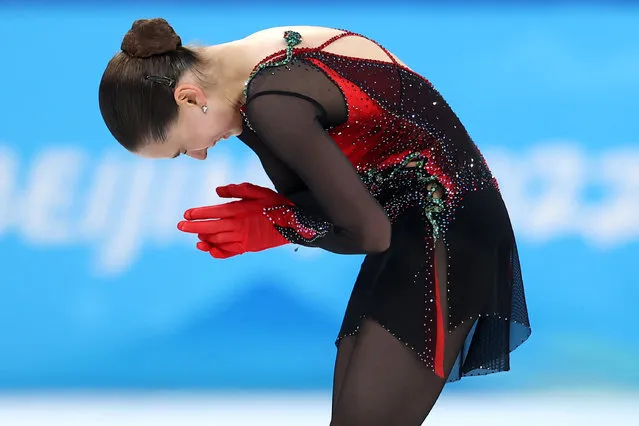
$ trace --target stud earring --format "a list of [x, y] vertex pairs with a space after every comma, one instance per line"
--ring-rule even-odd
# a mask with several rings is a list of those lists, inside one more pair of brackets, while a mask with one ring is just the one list
[[206, 115], [208, 108], [208, 106], [207, 105], [203, 105], [201, 108], [203, 113], [205, 113]]

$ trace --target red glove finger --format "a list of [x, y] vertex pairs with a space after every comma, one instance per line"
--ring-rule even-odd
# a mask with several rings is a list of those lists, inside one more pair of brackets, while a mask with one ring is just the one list
[[232, 257], [237, 255], [240, 253], [228, 252], [224, 251], [216, 247], [214, 247], [209, 250], [209, 253], [212, 257], [220, 259], [224, 259]]
[[196, 248], [204, 252], [209, 252], [214, 249], [218, 255], [223, 255], [225, 252], [227, 256], [240, 254], [244, 252], [243, 250], [239, 250], [241, 247], [231, 244], [214, 245], [205, 241], [201, 241], [196, 244]]
[[212, 246], [211, 244], [205, 241], [199, 241], [196, 245], [196, 247], [197, 249], [205, 252], [209, 252], [211, 250]]
[[219, 196], [223, 198], [238, 198], [246, 200], [255, 200], [271, 196], [275, 192], [270, 189], [249, 183], [242, 183], [240, 184], [231, 184], [224, 186], [217, 187], [216, 191]]
[[235, 231], [239, 226], [237, 222], [232, 219], [208, 219], [210, 220], [192, 221], [180, 221], [178, 224], [178, 229], [184, 232], [200, 234], [213, 234], [223, 232], [228, 232]]
[[217, 205], [192, 208], [185, 211], [184, 218], [188, 220], [196, 220], [209, 219], [226, 218], [243, 215], [254, 212], [263, 208], [261, 204], [253, 201], [249, 201], [241, 200]]
[[198, 237], [201, 241], [209, 243], [217, 246], [221, 244], [237, 243], [241, 243], [243, 239], [241, 235], [236, 232], [219, 232], [221, 233], [207, 234], [198, 234]]
[[197, 242], [196, 248], [204, 252], [208, 253], [215, 258], [228, 258], [239, 254], [241, 254], [235, 251], [227, 251], [219, 247], [215, 247], [205, 242]]
[[210, 255], [216, 258], [228, 258], [236, 255], [243, 254], [245, 251], [241, 245], [234, 243], [230, 244], [225, 244], [218, 246], [213, 246], [209, 251]]

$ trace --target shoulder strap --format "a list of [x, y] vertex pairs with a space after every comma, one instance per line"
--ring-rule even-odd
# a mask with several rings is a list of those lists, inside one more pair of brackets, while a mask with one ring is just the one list
[[[244, 99], [246, 99], [248, 84], [257, 73], [262, 69], [268, 67], [274, 67], [288, 64], [292, 59], [295, 46], [301, 43], [302, 37], [298, 32], [289, 30], [284, 33], [283, 37], [287, 45], [285, 49], [274, 53], [265, 58], [256, 65], [245, 84], [244, 93]], [[387, 54], [393, 64], [398, 64], [393, 55], [379, 43], [363, 35], [347, 30], [341, 30], [342, 32], [332, 37], [317, 47], [311, 48], [302, 48], [301, 51], [321, 51], [331, 44], [340, 39], [349, 36], [354, 36], [363, 38], [370, 41], [375, 44]]]
[[395, 64], [397, 64], [397, 62], [393, 55], [385, 48], [379, 43], [361, 34], [346, 30], [342, 30], [342, 33], [336, 35], [325, 42], [315, 49], [322, 50], [334, 42], [342, 38], [349, 36], [354, 36], [363, 38], [377, 45], [380, 49], [386, 53], [390, 60]]

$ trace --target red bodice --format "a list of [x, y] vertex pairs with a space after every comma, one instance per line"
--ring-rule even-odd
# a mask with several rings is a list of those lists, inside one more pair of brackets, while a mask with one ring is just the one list
[[347, 119], [344, 123], [327, 129], [330, 135], [360, 174], [383, 170], [405, 163], [407, 158], [415, 158], [415, 153], [424, 160], [424, 168], [427, 173], [437, 178], [450, 196], [461, 195], [468, 190], [475, 190], [488, 185], [497, 187], [483, 157], [455, 114], [429, 81], [396, 61], [386, 49], [377, 44], [389, 56], [389, 61], [366, 59], [345, 56], [325, 51], [325, 47], [342, 37], [351, 36], [365, 37], [358, 34], [346, 31], [335, 36], [316, 48], [293, 48], [289, 42], [289, 48], [272, 54], [257, 65], [256, 69], [265, 64], [283, 64], [297, 58], [310, 63], [322, 71], [339, 87], [347, 104]]

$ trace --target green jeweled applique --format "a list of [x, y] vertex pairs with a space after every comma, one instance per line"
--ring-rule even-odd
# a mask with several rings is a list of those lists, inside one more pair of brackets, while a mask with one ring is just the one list
[[293, 47], [301, 43], [302, 39], [302, 38], [301, 34], [295, 31], [289, 31], [291, 30], [284, 32], [284, 38], [287, 43], [288, 46]]
[[291, 30], [285, 32], [283, 37], [287, 44], [286, 51], [286, 55], [283, 59], [276, 61], [263, 62], [256, 67], [251, 74], [245, 83], [244, 88], [244, 99], [247, 100], [247, 96], [248, 86], [253, 77], [259, 72], [263, 69], [269, 67], [275, 67], [285, 65], [291, 61], [293, 54], [294, 47], [301, 43], [302, 38], [301, 34], [295, 31], [289, 31]]
[[[414, 176], [416, 175], [418, 180], [426, 190], [426, 198], [422, 200], [421, 206], [426, 217], [431, 224], [433, 238], [436, 240], [442, 236], [441, 218], [440, 213], [444, 212], [446, 205], [443, 198], [435, 198], [434, 194], [441, 185], [435, 176], [429, 174], [423, 169], [427, 160], [421, 153], [416, 152], [408, 155], [399, 164], [395, 165], [390, 173], [385, 174], [374, 168], [360, 175], [366, 186], [375, 193], [377, 188], [382, 188], [387, 186], [394, 180], [398, 178], [400, 173], [410, 173]], [[409, 163], [415, 163], [413, 167], [407, 167]]]

